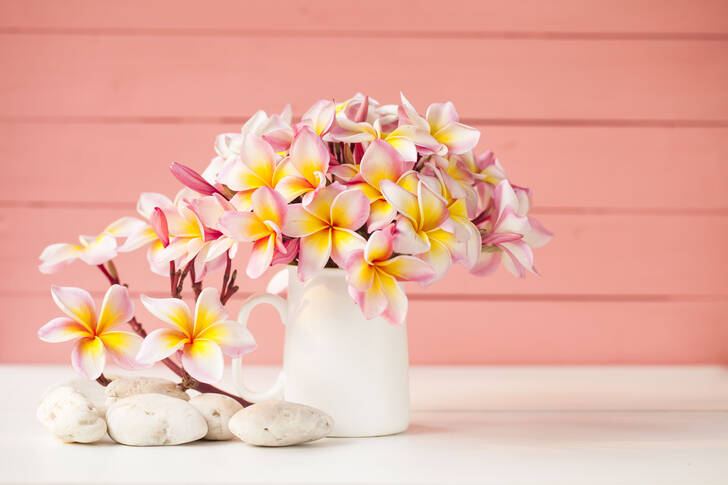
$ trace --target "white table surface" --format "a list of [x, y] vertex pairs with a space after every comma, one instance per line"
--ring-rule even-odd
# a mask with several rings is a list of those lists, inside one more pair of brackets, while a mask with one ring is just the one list
[[[194, 443], [180, 446], [140, 448], [117, 445], [109, 440], [92, 445], [64, 444], [47, 433], [35, 419], [35, 409], [41, 393], [49, 386], [75, 377], [69, 367], [29, 366], [0, 366], [0, 381], [5, 385], [0, 400], [0, 483], [62, 483], [73, 484], [136, 483], [202, 484], [243, 483], [289, 484], [370, 483], [453, 484], [457, 483], [504, 484], [677, 484], [681, 485], [728, 484], [728, 368], [708, 367], [419, 367], [411, 371], [412, 425], [407, 433], [389, 437], [356, 439], [328, 439], [292, 448], [255, 448], [239, 441]], [[272, 379], [273, 368], [251, 368], [248, 372], [253, 383]], [[154, 373], [166, 375], [161, 368]]]

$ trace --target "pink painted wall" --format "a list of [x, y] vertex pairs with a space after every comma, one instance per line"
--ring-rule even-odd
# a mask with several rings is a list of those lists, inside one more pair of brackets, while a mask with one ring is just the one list
[[[166, 169], [175, 159], [201, 169], [211, 157], [213, 137], [234, 130], [257, 108], [276, 112], [288, 101], [298, 115], [317, 98], [343, 98], [361, 90], [382, 101], [395, 102], [401, 89], [420, 109], [432, 101], [453, 100], [465, 120], [483, 130], [480, 147], [495, 149], [514, 181], [535, 188], [537, 215], [558, 237], [536, 255], [542, 277], [519, 281], [504, 272], [479, 280], [458, 269], [425, 292], [411, 287], [410, 337], [412, 362], [433, 364], [524, 363], [728, 363], [728, 4], [722, 1], [652, 0], [524, 2], [452, 1], [447, 12], [432, 13], [442, 2], [360, 2], [355, 9], [333, 1], [254, 2], [208, 1], [202, 11], [196, 2], [0, 0], [0, 158], [4, 174], [0, 178], [0, 309], [0, 362], [67, 362], [69, 347], [37, 342], [35, 330], [58, 313], [47, 292], [51, 282], [86, 287], [100, 295], [106, 283], [95, 271], [78, 263], [62, 274], [47, 277], [36, 272], [37, 256], [45, 245], [101, 230], [112, 219], [132, 212], [140, 191], [175, 192], [177, 185]], [[280, 359], [282, 330], [272, 312], [260, 310], [251, 326], [262, 347], [250, 360], [267, 364]], [[148, 273], [141, 254], [121, 256], [118, 266], [135, 293], [164, 293], [167, 280]], [[263, 289], [264, 281], [242, 281], [242, 295]]]

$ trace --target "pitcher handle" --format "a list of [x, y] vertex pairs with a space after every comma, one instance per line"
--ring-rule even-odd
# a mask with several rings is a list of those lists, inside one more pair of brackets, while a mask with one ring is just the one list
[[[265, 391], [261, 392], [256, 392], [249, 389], [245, 384], [242, 369], [242, 358], [236, 358], [232, 360], [232, 369], [233, 383], [239, 396], [248, 401], [253, 403], [272, 399], [282, 399], [285, 382], [285, 376], [283, 370], [281, 369], [275, 382], [272, 387]], [[246, 299], [241, 308], [238, 318], [240, 324], [246, 327], [251, 312], [257, 305], [265, 303], [271, 305], [276, 309], [283, 324], [286, 324], [288, 317], [288, 312], [286, 300], [276, 295], [268, 293], [259, 293], [253, 295]]]

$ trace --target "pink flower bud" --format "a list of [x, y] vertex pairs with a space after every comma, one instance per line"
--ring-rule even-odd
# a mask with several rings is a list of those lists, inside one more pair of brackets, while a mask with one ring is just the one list
[[163, 211], [159, 207], [155, 207], [150, 219], [151, 226], [155, 233], [162, 243], [165, 248], [169, 245], [170, 240], [169, 235], [167, 219]]
[[172, 173], [182, 184], [203, 195], [211, 195], [219, 192], [216, 188], [205, 180], [202, 176], [192, 169], [184, 165], [174, 161], [170, 166], [170, 169]]

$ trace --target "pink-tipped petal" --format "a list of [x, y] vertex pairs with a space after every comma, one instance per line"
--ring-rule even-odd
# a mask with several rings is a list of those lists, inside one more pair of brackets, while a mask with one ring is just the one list
[[366, 291], [372, 286], [375, 273], [374, 269], [365, 259], [363, 250], [358, 250], [356, 251], [352, 251], [347, 257], [344, 265], [347, 272], [347, 283], [361, 293], [361, 291]]
[[185, 370], [195, 379], [201, 382], [210, 383], [218, 382], [223, 377], [224, 364], [224, 360], [222, 351], [219, 345], [211, 340], [197, 339], [192, 344], [185, 344], [182, 356], [182, 364]]
[[384, 227], [393, 221], [397, 214], [396, 210], [385, 199], [379, 199], [371, 203], [369, 217], [367, 221], [367, 232], [372, 233]]
[[39, 339], [45, 342], [54, 343], [63, 342], [83, 337], [88, 337], [93, 336], [88, 329], [71, 318], [63, 317], [58, 317], [51, 320], [38, 330], [38, 335]]
[[449, 153], [456, 154], [461, 154], [467, 152], [475, 147], [479, 141], [480, 135], [479, 130], [461, 123], [450, 123], [431, 134], [441, 143], [447, 146]]
[[331, 258], [338, 266], [343, 268], [347, 257], [352, 251], [359, 250], [363, 250], [366, 244], [366, 240], [360, 235], [352, 230], [335, 227], [331, 231], [331, 239], [332, 243]]
[[157, 206], [164, 210], [170, 209], [174, 207], [173, 202], [167, 197], [162, 194], [147, 192], [140, 195], [137, 204], [137, 212], [146, 219], [150, 218], [153, 211]]
[[140, 248], [154, 241], [158, 240], [158, 237], [153, 228], [147, 224], [138, 232], [127, 237], [123, 244], [117, 248], [117, 252], [129, 252]]
[[337, 195], [330, 207], [330, 218], [331, 224], [335, 227], [343, 228], [351, 230], [357, 230], [366, 223], [370, 213], [370, 205], [369, 201], [361, 191], [354, 189], [344, 191]]
[[532, 249], [523, 240], [502, 243], [500, 246], [504, 251], [508, 257], [503, 260], [504, 266], [513, 274], [520, 278], [524, 278], [527, 271], [535, 274], [534, 261], [534, 257]]
[[401, 176], [404, 171], [404, 160], [397, 150], [390, 144], [382, 140], [373, 140], [365, 152], [360, 165], [360, 172], [365, 181], [369, 184], [378, 189], [382, 180], [396, 181]]
[[419, 226], [423, 231], [428, 231], [440, 227], [445, 221], [449, 215], [446, 202], [441, 196], [436, 193], [424, 182], [420, 181], [418, 188], [418, 195], [419, 213], [420, 217]]
[[361, 300], [360, 305], [365, 318], [370, 319], [374, 318], [382, 314], [385, 310], [388, 304], [388, 299], [381, 282], [379, 273], [377, 271], [373, 278], [372, 286], [367, 291], [363, 292], [363, 297]]
[[149, 364], [160, 361], [170, 356], [182, 348], [189, 339], [185, 334], [176, 329], [168, 328], [155, 329], [147, 335], [141, 345], [135, 360], [142, 364]]
[[90, 294], [85, 290], [73, 287], [60, 287], [55, 285], [51, 287], [51, 294], [54, 301], [61, 310], [65, 314], [80, 324], [92, 334], [93, 334], [96, 324], [96, 311], [94, 302]]
[[404, 124], [409, 124], [426, 131], [429, 133], [430, 129], [429, 122], [421, 116], [420, 116], [412, 105], [405, 97], [403, 93], [400, 93], [401, 98], [400, 115], [400, 122], [404, 122]]
[[281, 227], [285, 224], [287, 206], [285, 201], [281, 194], [266, 186], [256, 190], [253, 194], [251, 199], [253, 211], [261, 221], [268, 221], [273, 222], [277, 227]]
[[390, 258], [393, 252], [394, 232], [394, 226], [388, 226], [386, 228], [376, 231], [370, 235], [365, 247], [364, 256], [369, 263], [372, 263], [386, 260]]
[[141, 295], [140, 299], [149, 312], [157, 318], [172, 325], [181, 332], [191, 338], [194, 327], [194, 321], [189, 308], [185, 302], [176, 298], [151, 298], [145, 295]]
[[524, 235], [529, 233], [532, 229], [529, 222], [529, 218], [526, 216], [522, 216], [517, 214], [513, 207], [509, 206], [504, 209], [495, 225], [495, 231], [499, 233], [506, 233]]
[[85, 337], [78, 340], [75, 345], [72, 352], [72, 365], [75, 370], [86, 379], [93, 380], [97, 379], [102, 373], [105, 366], [106, 358], [103, 342], [97, 337], [95, 338]]
[[249, 212], [227, 212], [220, 217], [219, 226], [225, 235], [238, 241], [251, 242], [265, 237], [270, 233], [270, 229], [264, 224], [255, 213]]
[[426, 112], [426, 118], [430, 125], [432, 132], [436, 132], [450, 123], [459, 121], [458, 115], [452, 102], [448, 102], [444, 103], [434, 103], [429, 106]]
[[395, 227], [396, 229], [394, 234], [393, 245], [394, 250], [398, 253], [414, 255], [423, 253], [429, 251], [430, 247], [430, 243], [426, 233], [416, 230], [412, 222], [408, 219], [401, 217], [397, 220]]
[[431, 280], [436, 277], [435, 271], [429, 264], [415, 257], [411, 256], [400, 255], [386, 261], [379, 263], [378, 266], [381, 270], [400, 281], [407, 281], [426, 282]]
[[226, 160], [222, 168], [218, 177], [219, 182], [225, 185], [232, 190], [241, 191], [253, 190], [261, 186], [265, 185], [266, 182], [257, 175], [237, 157]]
[[316, 172], [324, 174], [328, 171], [330, 155], [326, 146], [319, 136], [308, 127], [303, 127], [296, 135], [291, 143], [290, 156], [291, 162], [300, 174], [312, 185], [317, 186], [320, 182]]
[[111, 357], [115, 364], [122, 368], [131, 370], [145, 368], [150, 366], [150, 364], [141, 364], [136, 359], [143, 342], [141, 337], [132, 333], [120, 331], [103, 332], [99, 337], [103, 343], [106, 351]]
[[117, 242], [115, 238], [108, 234], [101, 234], [94, 240], [90, 242], [89, 246], [79, 253], [79, 258], [85, 263], [89, 265], [97, 265], [105, 263], [117, 256]]
[[128, 237], [135, 233], [136, 233], [143, 229], [148, 224], [144, 221], [134, 217], [123, 217], [111, 223], [103, 232], [107, 233], [115, 237]]
[[315, 189], [316, 187], [303, 177], [288, 175], [281, 178], [279, 182], [275, 185], [275, 190], [282, 195], [287, 202], [291, 201], [302, 195]]
[[328, 100], [319, 100], [302, 116], [302, 120], [309, 123], [311, 127], [318, 135], [322, 135], [328, 132], [334, 120], [335, 112], [335, 106], [333, 102]]
[[269, 143], [260, 137], [249, 133], [245, 138], [241, 148], [240, 159], [245, 166], [262, 181], [267, 184], [271, 184], [272, 182], [276, 162], [273, 150]]
[[96, 334], [100, 334], [109, 330], [118, 325], [128, 322], [134, 315], [134, 306], [128, 293], [128, 289], [124, 286], [117, 284], [110, 287], [105, 294], [101, 307], [96, 328]]
[[324, 267], [328, 261], [331, 254], [332, 246], [331, 229], [324, 229], [320, 231], [304, 237], [300, 240], [298, 275], [300, 280], [305, 281], [319, 273]]
[[300, 204], [292, 204], [288, 206], [286, 221], [281, 231], [286, 235], [292, 237], [303, 237], [313, 234], [326, 228], [328, 224], [317, 217], [313, 215]]
[[435, 277], [420, 282], [422, 286], [426, 286], [442, 278], [448, 271], [452, 264], [452, 259], [450, 251], [441, 243], [435, 240], [431, 240], [431, 247], [429, 251], [419, 256], [434, 269]]
[[499, 250], [489, 250], [481, 252], [475, 265], [470, 270], [471, 273], [479, 276], [486, 276], [492, 274], [500, 264], [503, 253]]
[[276, 249], [276, 234], [270, 234], [269, 236], [258, 240], [253, 245], [247, 267], [246, 268], [246, 274], [252, 279], [256, 279], [259, 277], [271, 266]]
[[406, 190], [392, 181], [386, 180], [380, 181], [380, 188], [385, 199], [400, 213], [419, 227], [420, 221], [418, 200], [416, 195]]
[[539, 221], [534, 218], [529, 217], [528, 219], [531, 231], [524, 235], [523, 240], [532, 248], [539, 248], [545, 246], [553, 238], [554, 234], [545, 228]]
[[227, 320], [228, 315], [220, 300], [220, 295], [218, 290], [213, 287], [208, 287], [203, 289], [198, 298], [196, 304], [195, 314], [194, 335], [196, 336], [210, 326], [221, 321]]
[[257, 344], [253, 336], [247, 328], [237, 322], [231, 321], [223, 321], [215, 324], [209, 327], [199, 335], [198, 339], [204, 339], [213, 341], [221, 347], [223, 353], [233, 358], [238, 358], [257, 349]]
[[387, 299], [387, 306], [382, 315], [386, 320], [395, 325], [400, 325], [404, 324], [407, 313], [408, 305], [408, 301], [404, 292], [399, 283], [392, 277], [386, 274], [380, 272], [379, 275], [380, 284]]
[[81, 251], [80, 247], [76, 245], [64, 243], [59, 243], [50, 245], [44, 249], [40, 256], [41, 264], [39, 268], [40, 273], [51, 274], [61, 270], [76, 259]]

